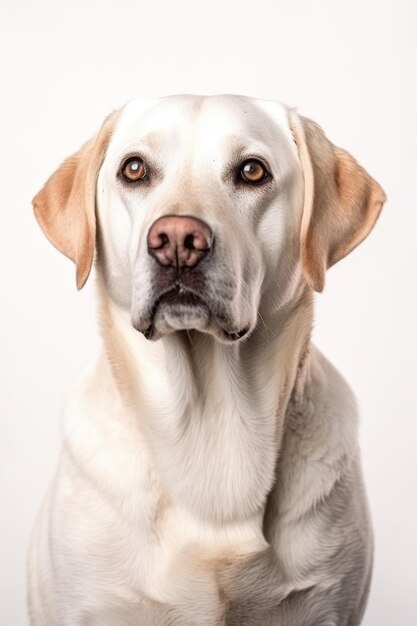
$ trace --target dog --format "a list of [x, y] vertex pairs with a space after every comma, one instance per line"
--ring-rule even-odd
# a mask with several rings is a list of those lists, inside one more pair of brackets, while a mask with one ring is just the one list
[[97, 361], [80, 376], [70, 394], [64, 412], [64, 443], [58, 469], [33, 531], [29, 556], [29, 610], [33, 626], [69, 626], [208, 625], [353, 626], [360, 623], [366, 606], [372, 567], [372, 530], [363, 483], [357, 439], [357, 411], [354, 396], [341, 375], [311, 343], [314, 291], [323, 291], [326, 270], [348, 254], [370, 233], [386, 198], [381, 186], [348, 153], [332, 144], [318, 125], [283, 104], [237, 96], [183, 96], [132, 101], [106, 119], [98, 134], [60, 166], [33, 200], [37, 220], [50, 242], [75, 263], [77, 288], [83, 288], [94, 262], [103, 350]]

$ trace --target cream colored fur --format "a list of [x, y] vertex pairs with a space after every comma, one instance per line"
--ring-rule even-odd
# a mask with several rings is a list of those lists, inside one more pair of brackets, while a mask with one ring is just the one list
[[[96, 170], [89, 170], [96, 200], [97, 235], [96, 278], [103, 351], [71, 390], [65, 409], [64, 441], [61, 459], [33, 533], [29, 561], [29, 605], [33, 626], [97, 626], [263, 624], [294, 626], [359, 624], [366, 602], [372, 562], [372, 538], [359, 462], [356, 403], [347, 383], [310, 342], [313, 314], [313, 288], [323, 289], [324, 270], [355, 246], [370, 231], [385, 198], [381, 189], [350, 156], [331, 145], [319, 129], [282, 105], [233, 96], [211, 97], [180, 96], [153, 101], [134, 101], [108, 119], [97, 139], [89, 144]], [[149, 317], [154, 267], [146, 248], [146, 234], [153, 221], [163, 214], [195, 215], [208, 222], [218, 240], [214, 258], [205, 267], [208, 298], [221, 300], [234, 329], [250, 328], [243, 340], [226, 341], [221, 318], [194, 310], [160, 308], [154, 315], [154, 341], [147, 340], [136, 328]], [[34, 201], [39, 221], [52, 242], [77, 263], [79, 287], [88, 277], [91, 240], [91, 188], [88, 197], [89, 220], [78, 223], [81, 204], [72, 205], [74, 179], [80, 180], [80, 162], [77, 158], [52, 177]], [[230, 164], [251, 156], [264, 158], [270, 167], [272, 180], [262, 188], [239, 187], [227, 174]], [[126, 188], [117, 176], [123, 158], [133, 152], [146, 156], [156, 172], [147, 187]], [[60, 216], [62, 210], [84, 244], [82, 250], [64, 229]]]

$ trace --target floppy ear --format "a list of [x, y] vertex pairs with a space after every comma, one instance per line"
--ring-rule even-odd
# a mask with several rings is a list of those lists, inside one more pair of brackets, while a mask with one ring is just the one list
[[301, 263], [307, 280], [311, 287], [320, 292], [324, 289], [326, 270], [349, 253], [367, 236], [374, 225], [386, 198], [384, 191], [380, 186], [356, 161], [348, 152], [335, 146], [329, 141], [320, 127], [312, 121], [302, 117], [291, 111], [289, 115], [291, 128], [297, 145], [304, 176], [305, 190], [304, 204], [300, 236]]
[[76, 153], [68, 158], [50, 178], [33, 200], [35, 215], [46, 236], [54, 246], [76, 264], [76, 276], [77, 288], [81, 289], [85, 283], [90, 272], [94, 254], [96, 227], [95, 214], [96, 186], [99, 170], [104, 159], [118, 113], [114, 112], [106, 119], [99, 133], [91, 139]]

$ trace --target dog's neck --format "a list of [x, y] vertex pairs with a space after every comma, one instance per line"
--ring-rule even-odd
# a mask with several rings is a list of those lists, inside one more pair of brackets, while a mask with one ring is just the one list
[[282, 438], [286, 410], [296, 380], [298, 368], [308, 345], [312, 324], [312, 297], [308, 288], [301, 288], [297, 302], [264, 320], [247, 340], [235, 345], [223, 345], [212, 337], [195, 332], [177, 332], [156, 342], [149, 342], [131, 326], [129, 314], [118, 308], [109, 298], [99, 278], [98, 282], [102, 331], [108, 363], [122, 398], [149, 445], [156, 470], [169, 497], [192, 514], [211, 523], [224, 523], [251, 518], [261, 513], [274, 480], [274, 473]]

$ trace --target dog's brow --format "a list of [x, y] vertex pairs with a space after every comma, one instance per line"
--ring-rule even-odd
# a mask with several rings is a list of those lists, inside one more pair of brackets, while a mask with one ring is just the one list
[[222, 179], [226, 180], [233, 176], [233, 172], [240, 167], [243, 162], [251, 158], [261, 160], [265, 166], [268, 173], [270, 176], [276, 170], [275, 161], [271, 152], [262, 142], [247, 140], [240, 140], [236, 143], [233, 139], [233, 145], [229, 145], [227, 149], [228, 154], [224, 165], [224, 169]]
[[249, 135], [245, 136], [229, 135], [224, 138], [223, 143], [226, 149], [230, 152], [231, 156], [238, 158], [238, 157], [255, 154], [262, 156], [268, 159], [272, 159], [273, 155], [269, 146], [262, 141]]
[[126, 145], [121, 145], [117, 151], [116, 162], [119, 163], [131, 156], [137, 155], [141, 158], [158, 165], [158, 167], [163, 167], [160, 158], [163, 151], [163, 146], [161, 138], [158, 134], [150, 133]]
[[151, 131], [146, 134], [140, 139], [140, 143], [144, 145], [153, 151], [157, 151], [160, 147], [163, 141], [161, 133], [155, 131]]

